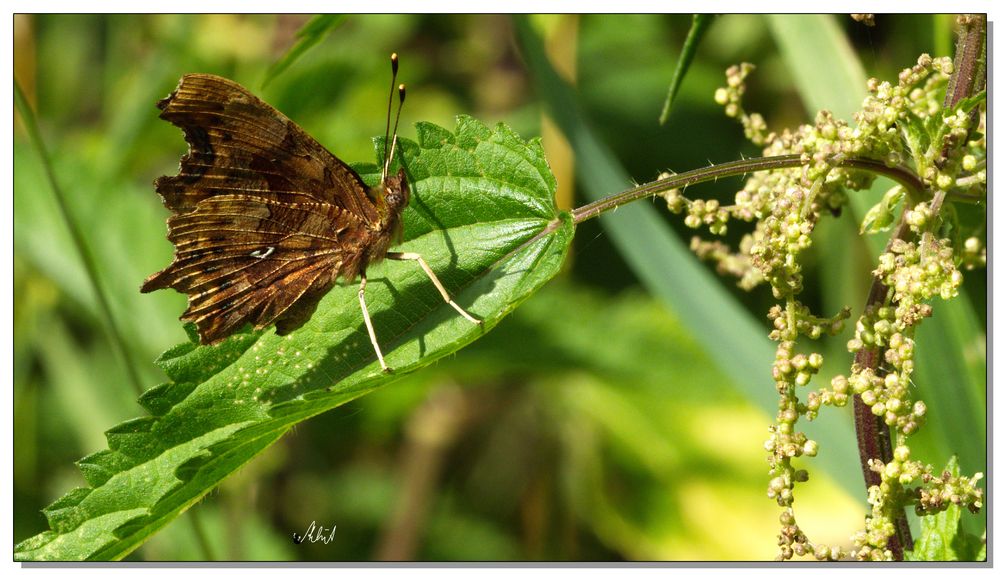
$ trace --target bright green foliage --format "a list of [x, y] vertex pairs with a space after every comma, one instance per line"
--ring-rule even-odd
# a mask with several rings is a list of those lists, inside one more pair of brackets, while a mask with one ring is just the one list
[[[16, 560], [109, 560], [123, 557], [301, 421], [349, 401], [454, 352], [483, 335], [559, 270], [574, 228], [553, 206], [555, 183], [537, 140], [526, 142], [502, 124], [494, 130], [469, 117], [460, 117], [454, 134], [434, 124], [418, 124], [418, 142], [402, 141], [404, 162], [409, 172], [413, 197], [404, 218], [406, 229], [401, 250], [421, 253], [461, 306], [484, 321], [480, 327], [460, 317], [445, 303], [416, 263], [389, 261], [370, 268], [367, 301], [387, 363], [396, 371], [388, 375], [380, 370], [363, 324], [356, 291], [352, 286], [333, 288], [306, 326], [282, 338], [271, 331], [238, 334], [215, 348], [185, 343], [163, 354], [158, 363], [172, 381], [147, 391], [139, 400], [151, 415], [127, 421], [107, 432], [109, 449], [86, 457], [78, 463], [90, 487], [75, 489], [45, 509], [51, 530], [22, 542], [15, 550]], [[366, 179], [378, 178], [379, 167], [369, 164], [358, 169]]]

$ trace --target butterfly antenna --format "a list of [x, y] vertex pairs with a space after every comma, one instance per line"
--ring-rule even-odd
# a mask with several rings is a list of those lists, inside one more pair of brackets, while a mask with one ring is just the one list
[[405, 84], [400, 84], [398, 88], [399, 94], [399, 103], [396, 117], [392, 132], [392, 144], [389, 151], [389, 156], [386, 161], [385, 168], [386, 173], [388, 172], [388, 168], [392, 161], [397, 146], [397, 131], [403, 103], [405, 100]]
[[386, 125], [386, 130], [384, 142], [383, 155], [384, 165], [383, 163], [382, 182], [387, 179], [389, 162], [389, 143], [391, 116], [392, 101], [396, 83], [396, 79], [398, 71], [398, 54], [392, 53], [390, 58], [392, 70], [392, 76], [390, 84], [390, 91], [388, 101], [388, 105]]

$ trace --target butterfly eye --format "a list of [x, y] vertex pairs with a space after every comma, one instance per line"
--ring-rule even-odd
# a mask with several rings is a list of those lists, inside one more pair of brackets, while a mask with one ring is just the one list
[[264, 259], [268, 257], [274, 253], [275, 249], [272, 245], [262, 249], [255, 250], [249, 254], [252, 257], [260, 259]]
[[405, 180], [391, 180], [386, 186], [385, 201], [388, 205], [393, 207], [397, 212], [405, 208], [409, 200], [409, 190]]

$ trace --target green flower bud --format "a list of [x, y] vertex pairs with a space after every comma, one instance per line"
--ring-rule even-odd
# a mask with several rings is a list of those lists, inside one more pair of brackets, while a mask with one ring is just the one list
[[886, 465], [884, 473], [886, 477], [895, 479], [900, 475], [901, 469], [899, 464], [895, 461], [891, 461]]
[[894, 450], [894, 459], [905, 462], [905, 461], [909, 460], [910, 454], [910, 448], [905, 445], [898, 445]]
[[804, 444], [802, 450], [803, 454], [810, 457], [815, 457], [818, 452], [818, 444], [813, 440], [807, 440]]
[[715, 92], [714, 97], [715, 102], [720, 105], [726, 105], [729, 101], [729, 92], [724, 88], [719, 87]]

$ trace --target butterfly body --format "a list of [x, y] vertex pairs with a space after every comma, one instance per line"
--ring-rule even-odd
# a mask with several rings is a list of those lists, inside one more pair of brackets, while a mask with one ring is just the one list
[[154, 185], [172, 214], [168, 221], [168, 239], [175, 244], [175, 259], [167, 268], [149, 277], [141, 287], [143, 292], [170, 287], [188, 295], [188, 308], [180, 318], [195, 323], [202, 344], [217, 343], [249, 322], [259, 329], [276, 323], [279, 333], [287, 333], [305, 322], [339, 276], [349, 282], [383, 257], [402, 233], [402, 212], [409, 200], [409, 189], [404, 170], [369, 188], [356, 173], [285, 116], [233, 81], [207, 74], [185, 75], [175, 91], [158, 103], [162, 118], [183, 129], [190, 151], [181, 159], [179, 175], [158, 177]]
[[[369, 189], [369, 196], [375, 206], [378, 217], [378, 221], [372, 241], [365, 247], [363, 256], [360, 261], [361, 265], [360, 272], [368, 265], [376, 263], [383, 259], [391, 246], [401, 241], [403, 233], [402, 213], [409, 201], [409, 188], [404, 171], [400, 169], [396, 175], [388, 177], [384, 184], [379, 184]], [[350, 282], [358, 272], [343, 275]]]

